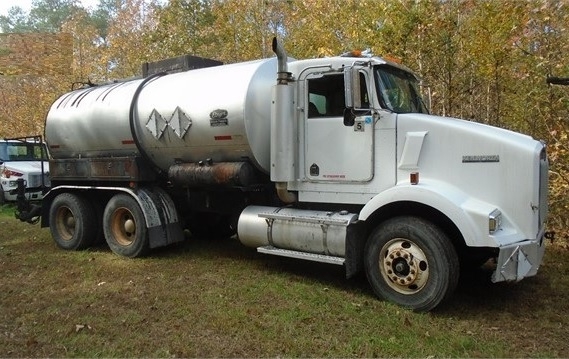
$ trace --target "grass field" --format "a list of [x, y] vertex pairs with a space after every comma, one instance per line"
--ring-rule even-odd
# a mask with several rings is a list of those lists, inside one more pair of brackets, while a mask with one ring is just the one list
[[569, 325], [569, 252], [555, 244], [548, 244], [545, 262], [537, 276], [515, 284], [490, 284], [485, 273], [471, 274], [462, 278], [458, 289], [451, 301], [431, 313], [418, 314], [378, 300], [372, 295], [364, 276], [346, 280], [341, 267], [262, 255], [242, 246], [235, 239], [209, 241], [204, 239], [189, 238], [184, 243], [152, 252], [149, 257], [129, 260], [116, 256], [104, 246], [80, 252], [69, 252], [58, 249], [53, 242], [48, 229], [21, 223], [14, 218], [11, 207], [3, 207], [0, 214], [0, 357], [331, 357], [569, 357], [568, 329]]

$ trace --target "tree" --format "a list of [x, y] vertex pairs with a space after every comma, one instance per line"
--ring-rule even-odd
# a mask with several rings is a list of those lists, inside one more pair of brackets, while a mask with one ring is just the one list
[[340, 0], [309, 0], [302, 2], [287, 2], [288, 9], [283, 9], [287, 15], [284, 20], [285, 26], [285, 38], [286, 44], [292, 54], [300, 58], [305, 57], [313, 57], [334, 56], [350, 50], [370, 48], [377, 51], [373, 43], [374, 33], [378, 27], [378, 20], [377, 13], [382, 13], [385, 7], [384, 3], [372, 1]]
[[212, 13], [212, 8], [211, 1], [207, 0], [172, 0], [164, 7], [156, 7], [156, 28], [146, 36], [146, 47], [152, 52], [151, 59], [158, 59], [189, 54], [205, 57], [211, 57], [216, 51], [216, 37], [214, 31], [214, 17]]
[[109, 77], [114, 79], [127, 78], [141, 74], [141, 64], [148, 61], [151, 56], [151, 52], [147, 49], [145, 38], [156, 29], [156, 21], [154, 12], [158, 5], [156, 0], [125, 0], [123, 5], [109, 23], [107, 38], [107, 47], [103, 57], [107, 64]]
[[284, 26], [284, 14], [290, 5], [291, 1], [281, 0], [268, 1], [258, 0], [253, 1], [239, 0], [227, 1], [217, 0], [212, 3], [212, 12], [215, 19], [213, 26], [215, 30], [216, 45], [215, 49], [216, 57], [224, 62], [234, 62], [268, 57], [272, 56], [271, 43], [272, 37], [278, 34], [282, 35], [286, 30]]
[[111, 20], [117, 16], [121, 8], [126, 7], [126, 0], [99, 0], [97, 7], [92, 11], [90, 15], [90, 19], [96, 28], [99, 35], [102, 39], [104, 43], [108, 34], [108, 30]]
[[27, 32], [32, 31], [32, 27], [29, 22], [28, 16], [22, 8], [18, 6], [14, 6], [9, 9], [7, 15], [0, 15], [0, 32], [4, 33], [23, 32]]
[[12, 7], [9, 11], [7, 16], [0, 16], [0, 28], [4, 33], [13, 32], [56, 32], [60, 31], [62, 25], [69, 17], [82, 8], [80, 4], [79, 0], [33, 0], [31, 9], [28, 15], [22, 8], [18, 6]]
[[33, 0], [29, 16], [29, 21], [36, 31], [43, 32], [56, 32], [60, 31], [62, 25], [73, 13], [81, 8], [78, 0]]
[[550, 161], [550, 224], [566, 242], [569, 237], [569, 201], [567, 197], [569, 185], [569, 92], [567, 88], [548, 86], [545, 82], [545, 78], [552, 75], [569, 77], [569, 62], [567, 58], [569, 47], [567, 28], [569, 17], [569, 3], [557, 1], [541, 1], [528, 6], [526, 17], [516, 42], [517, 51], [520, 55], [516, 63], [523, 80], [518, 82], [517, 102], [522, 106], [520, 118], [524, 119], [525, 129], [535, 136], [547, 141]]
[[97, 83], [106, 81], [108, 74], [108, 65], [105, 59], [105, 53], [107, 45], [96, 23], [86, 10], [75, 12], [62, 26], [62, 31], [72, 34], [73, 38], [73, 47], [72, 82], [90, 82]]

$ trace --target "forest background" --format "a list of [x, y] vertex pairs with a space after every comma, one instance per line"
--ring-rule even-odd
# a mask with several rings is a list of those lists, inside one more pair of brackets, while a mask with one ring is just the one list
[[[569, 77], [569, 0], [540, 0], [530, 1], [508, 0], [433, 0], [429, 1], [359, 0], [100, 0], [98, 7], [86, 9], [76, 0], [33, 0], [30, 12], [14, 6], [5, 16], [0, 16], [0, 32], [5, 33], [69, 33], [73, 41], [69, 72], [24, 74], [11, 68], [0, 68], [0, 138], [43, 133], [45, 117], [52, 102], [75, 83], [100, 83], [141, 75], [141, 63], [187, 54], [211, 58], [229, 63], [274, 56], [270, 46], [273, 36], [279, 36], [290, 56], [301, 59], [336, 55], [352, 49], [370, 49], [374, 54], [396, 59], [416, 72], [428, 87], [432, 113], [480, 122], [524, 133], [547, 142], [550, 162], [550, 230], [556, 230], [559, 245], [569, 248], [569, 200], [566, 196], [569, 184], [569, 86], [548, 85], [545, 79], [550, 76]], [[8, 53], [0, 47], [0, 58]], [[505, 179], [515, 185], [516, 178]]]

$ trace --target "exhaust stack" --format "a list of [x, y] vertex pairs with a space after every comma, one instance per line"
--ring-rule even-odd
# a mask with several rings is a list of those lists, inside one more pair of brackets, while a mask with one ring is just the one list
[[277, 77], [277, 84], [286, 84], [292, 80], [292, 74], [288, 70], [287, 57], [286, 51], [280, 42], [274, 36], [272, 43], [272, 48], [273, 52], [277, 55], [278, 62]]
[[287, 182], [295, 180], [296, 166], [295, 160], [296, 154], [294, 145], [295, 123], [294, 119], [295, 113], [295, 104], [294, 87], [288, 84], [293, 81], [292, 74], [288, 72], [287, 55], [285, 50], [275, 37], [273, 39], [272, 48], [278, 58], [277, 83], [273, 88], [272, 94], [271, 115], [271, 164], [270, 171], [271, 181], [276, 182], [277, 193], [280, 199], [285, 203], [291, 203], [297, 200], [296, 194], [292, 193], [287, 190]]

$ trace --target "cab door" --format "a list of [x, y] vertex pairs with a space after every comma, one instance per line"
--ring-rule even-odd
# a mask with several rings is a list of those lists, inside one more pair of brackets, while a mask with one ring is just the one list
[[[305, 178], [313, 182], [361, 182], [370, 181], [373, 177], [373, 140], [374, 122], [370, 114], [355, 117], [354, 125], [344, 125], [345, 97], [344, 76], [341, 72], [332, 74], [308, 76], [306, 85], [307, 93], [307, 98], [305, 126], [305, 157], [304, 166]], [[362, 106], [369, 106], [365, 77], [362, 72], [362, 86], [365, 93], [362, 93]]]

